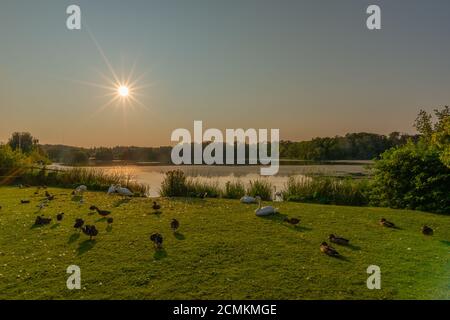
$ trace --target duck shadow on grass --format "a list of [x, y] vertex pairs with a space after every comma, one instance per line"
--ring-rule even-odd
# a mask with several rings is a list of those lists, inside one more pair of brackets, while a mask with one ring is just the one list
[[284, 219], [288, 217], [288, 215], [279, 213], [276, 214], [268, 216], [262, 216], [258, 217], [263, 219], [270, 220], [276, 222], [278, 222], [283, 226], [293, 231], [302, 232], [308, 231], [312, 231], [312, 228], [311, 228], [301, 225], [300, 221], [300, 225], [294, 226], [291, 225], [286, 222], [284, 222]]
[[440, 242], [444, 244], [445, 245], [450, 246], [450, 241], [446, 240], [441, 240]]
[[113, 228], [112, 225], [108, 225], [106, 228], [107, 233], [108, 232], [112, 232]]
[[160, 260], [167, 257], [167, 253], [165, 249], [159, 249], [157, 250], [156, 250], [153, 256], [154, 259], [156, 260]]
[[360, 251], [361, 249], [361, 247], [356, 245], [350, 244], [347, 245], [343, 247], [348, 248], [353, 251]]
[[346, 262], [350, 262], [350, 261], [347, 257], [340, 255], [338, 256], [333, 257], [334, 259]]
[[55, 229], [59, 227], [60, 227], [60, 223], [54, 223], [51, 227], [51, 229]]
[[95, 245], [96, 244], [96, 240], [91, 240], [87, 239], [79, 244], [79, 246], [77, 250], [78, 255], [81, 255], [87, 252], [92, 249]]
[[94, 222], [96, 223], [103, 222], [107, 220], [107, 218], [105, 217], [103, 217], [98, 219]]
[[70, 244], [74, 242], [79, 239], [80, 235], [80, 233], [78, 232], [76, 232], [72, 234], [69, 238], [68, 243]]
[[114, 202], [113, 207], [117, 208], [118, 207], [131, 201], [131, 198], [122, 198], [124, 199], [120, 199]]
[[72, 195], [71, 201], [76, 202], [80, 202], [83, 198], [83, 197], [78, 195], [74, 195], [73, 197]]
[[175, 231], [174, 236], [177, 240], [185, 240], [186, 238], [182, 233], [176, 232]]

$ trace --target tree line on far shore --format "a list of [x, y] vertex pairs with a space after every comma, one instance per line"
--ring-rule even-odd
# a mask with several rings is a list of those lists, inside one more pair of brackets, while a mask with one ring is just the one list
[[[333, 160], [371, 160], [377, 158], [382, 153], [388, 149], [406, 144], [408, 140], [417, 141], [418, 136], [403, 134], [396, 132], [386, 135], [362, 132], [360, 133], [350, 133], [344, 136], [317, 138], [307, 141], [294, 142], [292, 141], [280, 141], [280, 158], [288, 160], [328, 161]], [[172, 148], [169, 146], [155, 147], [143, 147], [127, 146], [84, 148], [61, 145], [41, 145], [39, 146], [52, 162], [61, 163], [72, 165], [84, 165], [90, 163], [96, 163], [118, 161], [131, 162], [152, 162], [164, 164], [171, 164], [171, 152]], [[246, 148], [248, 151], [248, 144]]]

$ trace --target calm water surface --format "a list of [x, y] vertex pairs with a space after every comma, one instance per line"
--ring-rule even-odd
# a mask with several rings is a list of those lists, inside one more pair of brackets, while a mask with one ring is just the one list
[[[183, 171], [189, 177], [195, 177], [199, 179], [224, 185], [228, 181], [233, 181], [238, 180], [247, 185], [250, 180], [259, 179], [267, 179], [279, 190], [283, 187], [287, 180], [291, 176], [303, 178], [307, 175], [316, 174], [331, 176], [366, 175], [370, 172], [366, 164], [358, 162], [354, 164], [344, 164], [308, 165], [288, 165], [280, 166], [279, 172], [276, 176], [264, 177], [260, 176], [260, 166], [156, 166], [136, 166], [132, 165], [124, 166], [110, 166], [88, 167], [106, 171], [108, 173], [121, 173], [131, 175], [133, 179], [139, 182], [150, 185], [150, 196], [158, 196], [159, 189], [165, 173], [170, 170], [179, 169]], [[52, 166], [61, 169], [69, 167], [58, 165]]]

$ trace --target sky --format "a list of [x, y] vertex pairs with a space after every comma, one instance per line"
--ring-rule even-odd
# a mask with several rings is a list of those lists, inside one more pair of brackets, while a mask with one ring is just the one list
[[[411, 0], [382, 1], [346, 0], [156, 0], [85, 0], [2, 0], [0, 4], [0, 141], [5, 142], [13, 131], [29, 131], [43, 143], [74, 145], [87, 147], [125, 145], [148, 146], [169, 145], [172, 131], [178, 128], [186, 128], [193, 132], [193, 120], [202, 120], [204, 128], [255, 128], [280, 129], [281, 140], [304, 140], [320, 136], [332, 136], [361, 131], [387, 134], [393, 131], [414, 133], [412, 124], [420, 108], [430, 110], [450, 103], [450, 63], [448, 57], [450, 50], [450, 0], [421, 1]], [[107, 63], [119, 78], [124, 79], [134, 70], [131, 79], [136, 80], [135, 103], [113, 103], [104, 107], [111, 99], [113, 75]], [[371, 3], [381, 6], [382, 30], [371, 31], [366, 28], [366, 9]], [[81, 7], [82, 30], [66, 29], [66, 7], [74, 3]]]

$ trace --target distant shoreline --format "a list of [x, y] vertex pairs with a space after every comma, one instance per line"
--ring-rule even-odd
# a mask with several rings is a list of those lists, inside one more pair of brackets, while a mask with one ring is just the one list
[[[145, 167], [160, 166], [189, 167], [194, 166], [204, 166], [207, 164], [186, 164], [176, 165], [171, 163], [161, 162], [150, 162], [130, 161], [124, 160], [102, 161], [91, 160], [87, 164], [77, 165], [61, 163], [52, 163], [53, 166], [82, 167], [99, 167], [122, 166], [141, 166]], [[373, 165], [374, 161], [372, 160], [327, 160], [321, 161], [305, 160], [285, 159], [280, 160], [280, 165], [286, 166], [303, 165], [369, 165]], [[263, 165], [243, 164], [215, 164], [213, 165], [207, 165], [213, 167], [259, 167]]]

